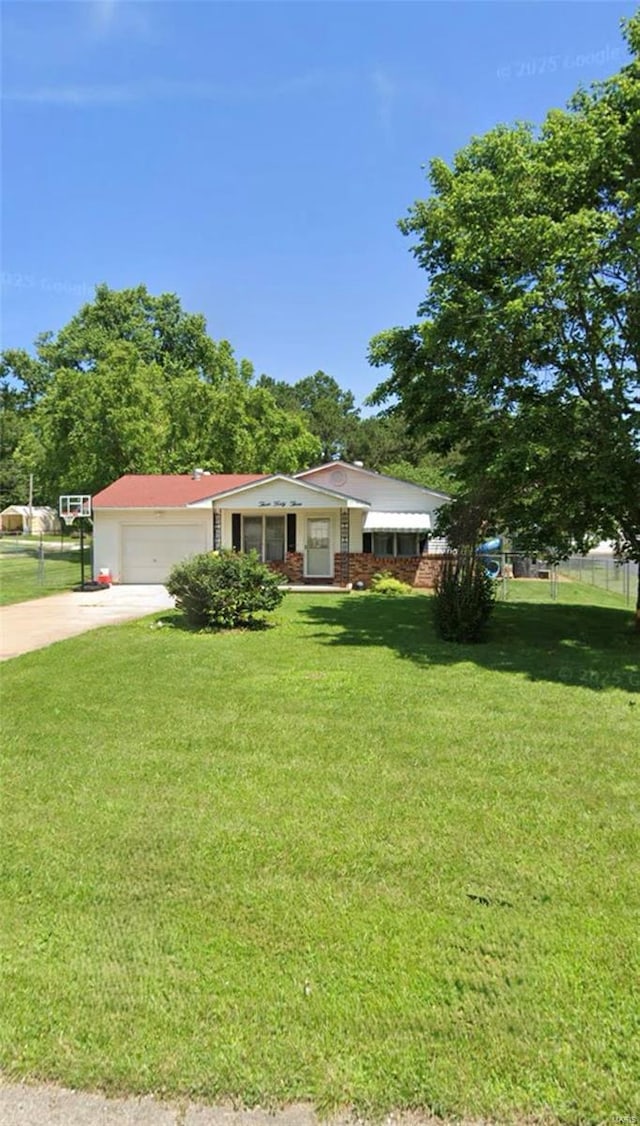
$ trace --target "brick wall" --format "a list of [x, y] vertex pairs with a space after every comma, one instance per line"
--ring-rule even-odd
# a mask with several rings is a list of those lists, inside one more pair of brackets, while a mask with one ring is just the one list
[[[444, 555], [428, 555], [405, 557], [385, 557], [361, 553], [336, 553], [334, 559], [334, 572], [336, 584], [344, 584], [362, 581], [368, 586], [373, 575], [381, 571], [387, 571], [400, 580], [418, 588], [433, 588], [436, 576], [441, 568]], [[303, 553], [287, 553], [285, 560], [281, 562], [270, 562], [268, 567], [287, 578], [292, 583], [300, 584], [305, 582]], [[330, 583], [332, 578], [325, 580]]]
[[[368, 586], [373, 575], [381, 571], [387, 571], [400, 580], [418, 588], [433, 588], [435, 579], [441, 568], [444, 556], [425, 554], [421, 556], [401, 557], [383, 557], [370, 554], [350, 553], [346, 558], [346, 564], [348, 571], [348, 581], [352, 583], [362, 581]], [[335, 557], [335, 566], [336, 574], [340, 574], [345, 566], [345, 557], [338, 552]]]
[[269, 563], [270, 569], [284, 576], [292, 583], [300, 583], [303, 581], [304, 561], [303, 554], [288, 552], [284, 561], [275, 561]]

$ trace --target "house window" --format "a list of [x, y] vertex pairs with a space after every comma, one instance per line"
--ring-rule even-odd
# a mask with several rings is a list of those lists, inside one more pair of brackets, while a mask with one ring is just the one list
[[391, 556], [395, 555], [394, 544], [394, 532], [375, 532], [373, 535], [373, 554], [384, 556]]
[[242, 521], [242, 545], [243, 551], [248, 552], [253, 550], [257, 551], [263, 561], [269, 562], [282, 561], [285, 557], [285, 518], [281, 516], [243, 516]]
[[257, 551], [262, 558], [263, 531], [263, 517], [243, 517], [243, 537], [242, 544], [244, 552]]
[[265, 552], [264, 557], [267, 562], [284, 560], [285, 554], [285, 522], [284, 517], [265, 516]]
[[414, 533], [397, 532], [396, 535], [396, 556], [413, 556], [419, 553], [418, 536]]
[[372, 549], [374, 555], [396, 557], [403, 557], [420, 555], [420, 536], [416, 533], [412, 533], [387, 531], [373, 532], [372, 539]]

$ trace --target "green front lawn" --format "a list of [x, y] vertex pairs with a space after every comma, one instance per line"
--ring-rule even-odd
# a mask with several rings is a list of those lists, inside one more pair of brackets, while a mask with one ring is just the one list
[[99, 630], [4, 665], [3, 884], [4, 979], [0, 1042], [7, 1078], [53, 1079], [69, 1085], [273, 1104], [308, 1098], [324, 1109], [348, 1105], [366, 1113], [402, 1107], [429, 1108], [438, 1114], [596, 1122], [640, 1114], [637, 964], [640, 701], [639, 645], [627, 628], [629, 614], [602, 592], [600, 605], [583, 606], [577, 584], [562, 584], [562, 604], [534, 600], [543, 584], [516, 584], [496, 613], [493, 641], [464, 649], [434, 640], [426, 597], [288, 596], [271, 630], [208, 637], [150, 620]]
[[[41, 568], [39, 564], [37, 546], [29, 544], [0, 544], [0, 606], [34, 599], [71, 589], [80, 582], [80, 548], [66, 548], [62, 551], [53, 549], [51, 544], [47, 544], [46, 555]], [[90, 548], [85, 547], [85, 578], [91, 578]]]

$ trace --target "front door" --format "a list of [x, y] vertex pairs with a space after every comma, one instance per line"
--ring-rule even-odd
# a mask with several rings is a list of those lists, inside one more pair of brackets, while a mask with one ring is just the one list
[[307, 518], [306, 573], [308, 577], [329, 577], [333, 575], [330, 544], [330, 520], [326, 518]]

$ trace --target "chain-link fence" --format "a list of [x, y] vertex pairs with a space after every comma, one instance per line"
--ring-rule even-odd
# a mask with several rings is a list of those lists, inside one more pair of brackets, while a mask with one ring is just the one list
[[590, 554], [586, 556], [575, 556], [561, 562], [558, 566], [559, 575], [616, 593], [624, 597], [628, 606], [635, 602], [638, 578], [638, 564], [631, 562], [619, 563], [612, 555]]
[[547, 580], [550, 599], [556, 599], [558, 582], [567, 579], [612, 592], [622, 597], [628, 606], [635, 605], [638, 579], [638, 564], [631, 562], [620, 563], [610, 554], [590, 554], [586, 556], [574, 556], [555, 565], [550, 564], [541, 558], [535, 558], [516, 553], [484, 552], [483, 556], [488, 570], [494, 579], [506, 581], [502, 597], [508, 597], [508, 579], [534, 579]]
[[[59, 537], [0, 536], [0, 603], [7, 603], [35, 597], [57, 591], [70, 589], [81, 581], [81, 554], [79, 538], [75, 535]], [[91, 544], [85, 537], [84, 562], [87, 573], [91, 575]]]

